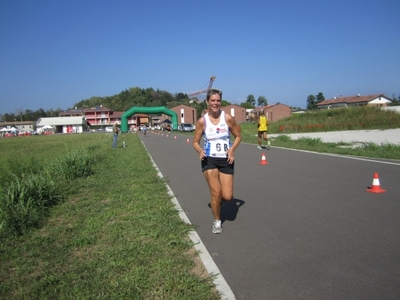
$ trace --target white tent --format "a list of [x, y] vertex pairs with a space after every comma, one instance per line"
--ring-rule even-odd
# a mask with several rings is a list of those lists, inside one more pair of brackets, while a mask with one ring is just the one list
[[11, 132], [9, 131], [13, 132], [18, 130], [17, 129], [13, 127], [11, 128], [2, 128], [0, 131], [1, 132]]
[[43, 129], [53, 129], [53, 127], [49, 125], [46, 125], [41, 128]]

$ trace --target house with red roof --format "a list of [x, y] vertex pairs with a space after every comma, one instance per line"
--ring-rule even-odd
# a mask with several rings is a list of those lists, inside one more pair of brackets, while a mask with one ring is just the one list
[[291, 108], [288, 106], [284, 104], [278, 103], [274, 104], [268, 105], [265, 106], [253, 109], [250, 113], [250, 120], [253, 121], [258, 120], [259, 113], [262, 109], [264, 111], [265, 115], [269, 121], [270, 122], [275, 122], [284, 118], [290, 117], [292, 114]]
[[[111, 126], [115, 123], [120, 124], [123, 111], [114, 111], [110, 109], [104, 107], [100, 105], [94, 107], [77, 109], [79, 108], [72, 109], [59, 113], [59, 117], [68, 117], [85, 116], [86, 119], [91, 128], [101, 128], [104, 126]], [[128, 124], [130, 128], [137, 127], [143, 124], [149, 123], [149, 116], [146, 114], [135, 114], [128, 119]]]
[[326, 100], [316, 104], [318, 109], [327, 109], [339, 107], [359, 106], [363, 106], [367, 105], [370, 106], [385, 107], [391, 103], [392, 99], [382, 94], [365, 95], [365, 97], [359, 94], [354, 96], [345, 96], [333, 97], [332, 99]]

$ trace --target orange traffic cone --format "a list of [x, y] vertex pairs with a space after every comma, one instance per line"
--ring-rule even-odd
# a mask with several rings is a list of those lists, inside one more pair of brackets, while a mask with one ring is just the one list
[[260, 163], [260, 164], [264, 165], [268, 164], [267, 160], [266, 159], [265, 153], [262, 153], [262, 157]]
[[174, 139], [176, 140], [177, 138], [175, 135]]
[[368, 187], [367, 191], [369, 192], [378, 193], [382, 193], [387, 191], [382, 189], [381, 190], [379, 178], [378, 176], [378, 173], [374, 173], [372, 184], [372, 186], [370, 187]]
[[186, 142], [189, 144], [190, 142], [188, 138]]

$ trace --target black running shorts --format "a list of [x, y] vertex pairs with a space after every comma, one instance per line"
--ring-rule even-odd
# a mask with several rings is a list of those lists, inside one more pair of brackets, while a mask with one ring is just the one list
[[228, 174], [234, 174], [234, 162], [231, 164], [228, 163], [227, 158], [226, 158], [205, 157], [201, 162], [202, 173], [203, 172], [210, 169], [218, 169], [221, 173]]

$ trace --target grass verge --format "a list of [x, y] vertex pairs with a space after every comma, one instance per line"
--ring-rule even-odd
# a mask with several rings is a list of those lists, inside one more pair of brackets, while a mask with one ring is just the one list
[[[386, 144], [379, 145], [372, 143], [364, 143], [357, 147], [345, 147], [351, 145], [344, 143], [325, 143], [319, 138], [301, 138], [293, 141], [288, 135], [282, 134], [279, 137], [271, 138], [272, 144], [274, 146], [286, 148], [311, 151], [323, 153], [329, 153], [341, 155], [346, 155], [364, 157], [384, 159], [391, 159], [400, 160], [400, 145]], [[243, 142], [254, 144], [257, 144], [257, 129], [255, 124], [249, 123], [241, 124], [242, 131]]]
[[[85, 145], [91, 147], [96, 158], [88, 176], [72, 179], [68, 175], [62, 184], [68, 193], [68, 199], [50, 208], [48, 216], [38, 229], [34, 228], [19, 236], [8, 236], [1, 233], [0, 254], [2, 265], [0, 272], [0, 298], [7, 299], [219, 299], [209, 277], [202, 278], [192, 272], [194, 265], [193, 256], [188, 254], [193, 247], [186, 235], [192, 228], [180, 220], [179, 216], [170, 200], [163, 180], [159, 178], [151, 163], [147, 153], [136, 135], [122, 135], [119, 141], [125, 140], [127, 147], [113, 150], [111, 146], [111, 135], [102, 133], [68, 136], [28, 137], [33, 145], [44, 140], [48, 145], [46, 157], [37, 153], [33, 155], [36, 167], [43, 165], [49, 154], [56, 163], [76, 160], [75, 156], [59, 149], [61, 140], [64, 145], [63, 149], [73, 150]], [[12, 152], [16, 146], [14, 140], [2, 143]], [[21, 160], [32, 161], [26, 154]], [[29, 140], [20, 138], [22, 145]], [[19, 166], [24, 164], [19, 162], [16, 170], [21, 170]]]

